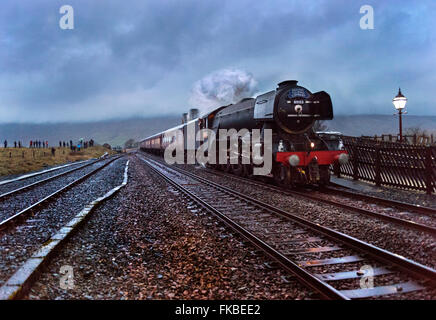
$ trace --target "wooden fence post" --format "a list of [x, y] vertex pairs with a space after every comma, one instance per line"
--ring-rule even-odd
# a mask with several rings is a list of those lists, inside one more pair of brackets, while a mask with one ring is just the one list
[[433, 175], [432, 168], [432, 148], [431, 146], [427, 146], [426, 149], [426, 159], [425, 163], [426, 181], [426, 192], [427, 194], [431, 194], [433, 190], [433, 183], [432, 179]]
[[375, 148], [376, 159], [375, 160], [375, 182], [377, 186], [380, 186], [381, 184], [381, 177], [380, 173], [381, 169], [380, 148], [381, 147], [377, 146]]
[[356, 145], [353, 145], [352, 149], [353, 149], [352, 159], [353, 167], [353, 180], [358, 180], [358, 164], [357, 149]]

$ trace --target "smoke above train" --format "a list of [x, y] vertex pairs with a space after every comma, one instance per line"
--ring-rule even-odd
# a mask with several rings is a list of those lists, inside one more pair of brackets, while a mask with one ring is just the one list
[[257, 82], [252, 74], [242, 70], [234, 68], [228, 68], [226, 69], [219, 70], [207, 75], [195, 83], [194, 83], [189, 100], [189, 104], [200, 111], [201, 114], [209, 112], [218, 107], [235, 103], [246, 97], [252, 97], [257, 91]]

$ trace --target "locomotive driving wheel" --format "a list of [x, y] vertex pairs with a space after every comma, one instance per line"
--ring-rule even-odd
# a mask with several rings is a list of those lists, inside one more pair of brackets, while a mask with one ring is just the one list
[[232, 172], [235, 174], [239, 176], [245, 176], [244, 172], [245, 170], [244, 171], [244, 166], [240, 163], [236, 164], [232, 164], [231, 166], [232, 170]]
[[240, 154], [238, 157], [238, 163], [236, 164], [232, 164], [231, 167], [233, 173], [239, 176], [244, 177], [248, 176], [249, 170], [248, 165], [246, 165], [242, 164], [242, 157]]
[[328, 165], [324, 165], [319, 167], [320, 179], [319, 185], [322, 186], [327, 186], [330, 182], [330, 169]]
[[222, 170], [227, 173], [231, 173], [232, 171], [232, 165], [230, 163], [229, 159], [228, 159], [226, 164], [223, 164], [222, 166]]
[[275, 166], [274, 175], [274, 179], [276, 183], [282, 186], [289, 186], [291, 183], [291, 176], [290, 167], [286, 166], [281, 163], [280, 163]]
[[252, 178], [253, 176], [253, 165], [251, 164], [242, 164], [244, 171], [244, 176], [249, 177], [247, 178]]

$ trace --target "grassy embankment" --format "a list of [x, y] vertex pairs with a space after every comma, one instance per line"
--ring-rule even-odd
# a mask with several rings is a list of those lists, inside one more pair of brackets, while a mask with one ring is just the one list
[[19, 174], [43, 169], [44, 167], [64, 164], [70, 162], [80, 161], [92, 158], [96, 158], [107, 152], [112, 155], [114, 152], [101, 146], [95, 146], [79, 151], [81, 152], [73, 152], [68, 148], [56, 148], [55, 156], [51, 156], [51, 148], [32, 149], [26, 148], [0, 148], [0, 176]]

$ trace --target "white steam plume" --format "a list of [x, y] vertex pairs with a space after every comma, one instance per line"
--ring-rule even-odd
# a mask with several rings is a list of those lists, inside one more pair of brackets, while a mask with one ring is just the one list
[[195, 83], [191, 91], [189, 102], [193, 107], [200, 109], [200, 114], [203, 114], [217, 107], [240, 101], [243, 98], [252, 97], [257, 90], [257, 83], [252, 74], [236, 69], [223, 69], [211, 73]]

